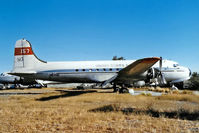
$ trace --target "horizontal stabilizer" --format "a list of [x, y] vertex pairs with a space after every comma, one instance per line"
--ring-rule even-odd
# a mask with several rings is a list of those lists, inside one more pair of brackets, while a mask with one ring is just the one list
[[26, 76], [30, 76], [36, 74], [36, 72], [32, 71], [29, 71], [25, 72], [21, 72], [19, 73], [15, 72], [17, 73], [13, 72], [7, 74], [23, 77]]

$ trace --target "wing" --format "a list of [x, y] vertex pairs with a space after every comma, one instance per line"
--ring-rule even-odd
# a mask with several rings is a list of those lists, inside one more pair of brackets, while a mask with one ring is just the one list
[[142, 74], [150, 68], [157, 62], [161, 59], [158, 57], [153, 57], [151, 58], [145, 58], [137, 60], [126, 67], [120, 71], [119, 71], [117, 79], [118, 78], [132, 78], [137, 77]]

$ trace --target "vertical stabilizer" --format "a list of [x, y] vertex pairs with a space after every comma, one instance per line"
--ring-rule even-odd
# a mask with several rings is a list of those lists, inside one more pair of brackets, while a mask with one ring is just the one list
[[16, 68], [18, 70], [27, 69], [31, 70], [29, 69], [34, 69], [35, 67], [39, 67], [38, 66], [43, 64], [46, 63], [46, 62], [39, 59], [34, 53], [32, 49], [32, 47], [29, 41], [25, 40], [26, 39], [22, 39], [17, 41], [16, 40], [14, 55], [14, 67], [13, 69], [15, 72]]

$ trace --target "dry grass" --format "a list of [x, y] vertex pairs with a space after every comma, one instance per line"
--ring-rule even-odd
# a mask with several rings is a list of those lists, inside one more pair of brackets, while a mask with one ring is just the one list
[[[94, 90], [80, 91], [73, 90], [67, 91], [60, 90], [50, 89], [45, 89], [39, 90], [35, 89], [31, 90], [17, 90], [17, 92], [29, 93], [34, 92], [46, 92], [38, 95], [2, 96], [0, 96], [0, 132], [191, 132], [198, 131], [199, 123], [199, 118], [191, 118], [180, 115], [186, 115], [190, 116], [195, 115], [199, 112], [199, 101], [198, 97], [190, 94], [178, 95], [170, 94], [166, 96], [157, 97], [145, 96], [133, 96], [129, 94], [119, 94], [111, 93], [112, 90], [106, 90], [92, 91]], [[191, 120], [182, 120], [184, 119], [189, 119]]]
[[157, 99], [161, 100], [165, 100], [180, 101], [185, 101], [193, 103], [195, 103], [199, 104], [199, 96], [195, 95], [187, 94], [167, 94], [169, 95], [165, 95], [158, 97], [157, 98]]

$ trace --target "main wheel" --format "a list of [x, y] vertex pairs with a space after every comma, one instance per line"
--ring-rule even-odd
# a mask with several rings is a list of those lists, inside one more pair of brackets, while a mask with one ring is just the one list
[[129, 92], [128, 88], [121, 88], [120, 90], [119, 88], [119, 93], [129, 93]]

